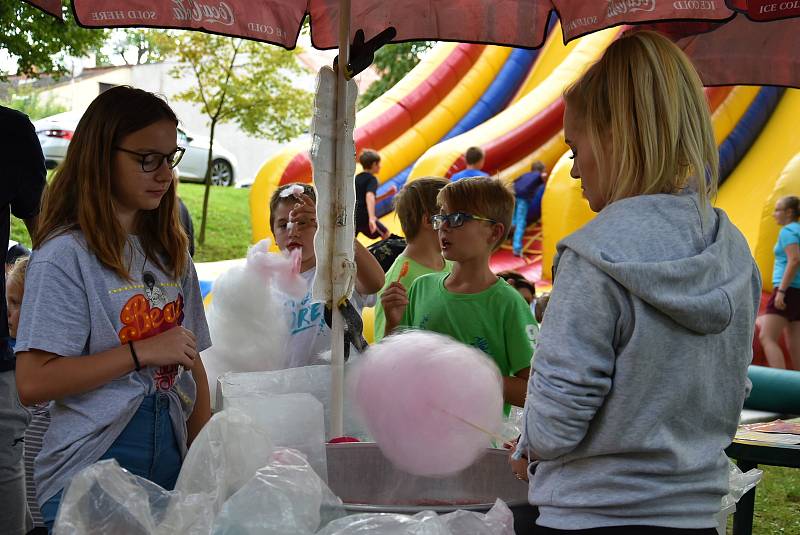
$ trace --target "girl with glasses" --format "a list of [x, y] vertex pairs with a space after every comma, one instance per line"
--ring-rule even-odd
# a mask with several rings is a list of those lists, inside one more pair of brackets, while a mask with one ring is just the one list
[[150, 93], [129, 87], [116, 87], [97, 96], [81, 119], [62, 165], [56, 172], [45, 193], [32, 256], [28, 267], [17, 340], [17, 381], [20, 399], [26, 405], [48, 401], [51, 422], [33, 470], [44, 523], [51, 529], [69, 480], [79, 471], [101, 459], [115, 458], [124, 469], [172, 490], [188, 446], [210, 417], [209, 390], [199, 352], [211, 346], [196, 273], [188, 252], [186, 236], [180, 225], [173, 170], [183, 152], [176, 145], [178, 120], [166, 102]]

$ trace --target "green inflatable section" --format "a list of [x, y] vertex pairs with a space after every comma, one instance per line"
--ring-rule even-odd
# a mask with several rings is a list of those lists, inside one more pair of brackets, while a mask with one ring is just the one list
[[800, 414], [800, 371], [785, 370], [751, 365], [748, 371], [748, 376], [753, 385], [750, 396], [745, 400], [744, 406], [748, 409], [775, 412], [785, 414]]

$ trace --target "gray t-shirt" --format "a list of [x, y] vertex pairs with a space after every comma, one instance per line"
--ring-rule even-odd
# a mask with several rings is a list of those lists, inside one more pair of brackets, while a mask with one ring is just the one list
[[[101, 264], [89, 250], [81, 232], [70, 232], [51, 239], [33, 253], [28, 267], [18, 335], [15, 350], [19, 352], [36, 349], [72, 358], [100, 353], [131, 341], [147, 339], [180, 324], [196, 335], [198, 352], [208, 348], [211, 344], [195, 268], [190, 258], [183, 279], [175, 280], [145, 256], [136, 236], [129, 236], [124, 253], [132, 280], [125, 280]], [[178, 443], [185, 456], [186, 442], [186, 421], [192, 411], [196, 395], [196, 384], [190, 372], [181, 370], [177, 365], [128, 373], [92, 391], [52, 401], [49, 408], [52, 420], [35, 463], [34, 475], [38, 490], [38, 501], [42, 503], [63, 489], [77, 472], [97, 461], [109, 448], [132, 418], [144, 397], [159, 392], [165, 393], [170, 401], [170, 414]]]

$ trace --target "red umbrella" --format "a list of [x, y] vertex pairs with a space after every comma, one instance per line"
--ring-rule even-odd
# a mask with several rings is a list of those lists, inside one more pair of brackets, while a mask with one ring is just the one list
[[[602, 29], [623, 24], [647, 24], [666, 33], [684, 37], [677, 40], [695, 62], [706, 85], [743, 84], [779, 85], [800, 87], [800, 65], [795, 52], [800, 44], [800, 22], [789, 18], [800, 16], [800, 0], [449, 0], [351, 0], [349, 10], [352, 28], [349, 32], [351, 42], [357, 28], [370, 38], [391, 27], [397, 31], [392, 41], [433, 40], [472, 42], [534, 48], [543, 44], [550, 15], [554, 13], [561, 19], [565, 41]], [[310, 15], [313, 46], [323, 49], [339, 47], [339, 0], [72, 0], [76, 18], [85, 27], [149, 27], [191, 29], [263, 41], [287, 48], [294, 48], [304, 16]], [[60, 16], [60, 0], [25, 0], [52, 14]]]

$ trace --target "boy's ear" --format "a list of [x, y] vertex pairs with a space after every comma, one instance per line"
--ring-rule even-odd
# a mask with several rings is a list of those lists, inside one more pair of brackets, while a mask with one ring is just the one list
[[505, 235], [505, 228], [504, 224], [500, 223], [495, 223], [492, 227], [491, 239], [493, 244], [501, 240]]
[[432, 229], [432, 224], [430, 220], [431, 216], [431, 215], [427, 213], [423, 213], [421, 223], [423, 228], [428, 229]]

